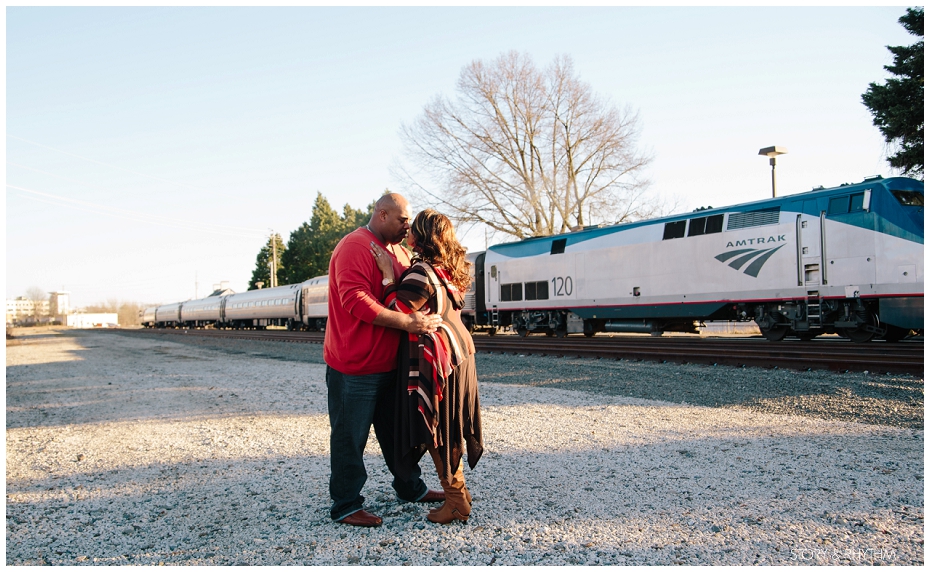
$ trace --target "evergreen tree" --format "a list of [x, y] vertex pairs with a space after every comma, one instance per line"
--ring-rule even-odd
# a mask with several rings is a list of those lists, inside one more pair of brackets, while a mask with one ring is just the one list
[[314, 277], [328, 274], [329, 262], [334, 248], [345, 235], [368, 222], [374, 203], [366, 211], [351, 208], [348, 204], [344, 206], [342, 215], [335, 211], [323, 195], [318, 193], [309, 222], [304, 223], [290, 235], [286, 253], [283, 259], [284, 274], [288, 282], [294, 284]]
[[290, 283], [287, 279], [284, 270], [283, 260], [287, 253], [282, 239], [280, 235], [275, 233], [262, 248], [256, 258], [256, 265], [251, 278], [248, 290], [258, 289], [257, 282], [263, 282], [263, 288], [267, 288], [272, 286], [270, 278], [270, 266], [276, 249], [277, 260], [276, 271], [277, 285], [282, 285]]
[[924, 166], [923, 138], [924, 126], [923, 96], [924, 92], [924, 46], [923, 7], [909, 8], [899, 21], [909, 33], [919, 37], [920, 41], [910, 46], [886, 46], [894, 55], [894, 64], [883, 68], [898, 77], [889, 79], [881, 86], [873, 82], [862, 96], [862, 100], [873, 116], [873, 124], [879, 128], [888, 143], [895, 146], [898, 151], [887, 159], [891, 167], [901, 170], [905, 175], [914, 175], [923, 178]]

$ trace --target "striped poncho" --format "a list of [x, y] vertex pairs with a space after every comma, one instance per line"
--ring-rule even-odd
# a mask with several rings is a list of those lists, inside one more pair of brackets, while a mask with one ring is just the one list
[[477, 384], [473, 371], [470, 379], [461, 379], [456, 374], [475, 351], [472, 339], [461, 320], [461, 309], [464, 304], [464, 296], [450, 281], [446, 270], [418, 260], [404, 274], [398, 284], [385, 290], [385, 306], [406, 313], [421, 311], [440, 314], [444, 320], [436, 332], [422, 335], [410, 334], [402, 341], [402, 359], [405, 363], [398, 364], [403, 392], [400, 399], [398, 448], [402, 454], [411, 449], [419, 450], [429, 442], [438, 449], [447, 467], [456, 467], [462, 455], [461, 444], [464, 438], [468, 451], [468, 462], [473, 468], [482, 452]]

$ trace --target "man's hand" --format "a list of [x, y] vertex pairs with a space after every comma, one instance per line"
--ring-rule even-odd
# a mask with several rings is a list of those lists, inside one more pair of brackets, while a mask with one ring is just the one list
[[441, 316], [434, 314], [427, 314], [418, 311], [410, 314], [405, 314], [401, 312], [390, 310], [385, 308], [378, 315], [373, 322], [375, 325], [407, 331], [408, 333], [417, 334], [431, 333], [437, 330], [442, 321]]
[[408, 315], [411, 320], [410, 325], [404, 328], [407, 332], [415, 334], [421, 334], [435, 332], [442, 323], [442, 317], [436, 314], [427, 314], [418, 311]]

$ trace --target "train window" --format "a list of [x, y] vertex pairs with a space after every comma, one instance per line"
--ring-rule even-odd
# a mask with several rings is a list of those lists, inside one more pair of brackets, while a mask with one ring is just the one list
[[779, 223], [780, 213], [780, 207], [771, 207], [773, 208], [762, 209], [754, 211], [731, 213], [728, 218], [727, 227], [727, 231], [774, 224]]
[[514, 283], [510, 284], [501, 284], [501, 292], [500, 301], [502, 302], [517, 301], [522, 301], [522, 283]]
[[663, 240], [666, 240], [685, 237], [685, 226], [687, 221], [666, 222], [665, 226]]
[[705, 228], [705, 234], [709, 234], [718, 233], [722, 232], [723, 226], [723, 221], [724, 215], [722, 214], [707, 217], [707, 220]]
[[923, 206], [923, 193], [916, 191], [892, 190], [891, 192], [901, 205], [906, 206]]
[[705, 230], [706, 221], [706, 217], [702, 217], [693, 219], [689, 220], [688, 232], [688, 236], [694, 236], [703, 235]]
[[563, 238], [564, 239], [558, 239], [553, 241], [551, 247], [551, 255], [564, 253], [567, 239]]
[[525, 288], [526, 300], [549, 300], [548, 289], [548, 281], [540, 281], [538, 282], [531, 282], [525, 283]]
[[864, 203], [865, 193], [857, 193], [850, 196], [850, 201], [849, 212], [859, 212], [864, 210]]
[[828, 215], [844, 214], [849, 212], [849, 196], [844, 196], [840, 197], [832, 197], [829, 202], [828, 211]]

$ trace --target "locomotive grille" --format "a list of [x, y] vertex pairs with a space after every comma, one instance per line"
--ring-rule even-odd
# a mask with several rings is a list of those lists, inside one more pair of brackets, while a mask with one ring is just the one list
[[727, 225], [727, 230], [733, 230], [775, 224], [779, 223], [780, 207], [775, 207], [766, 209], [740, 213], [730, 213]]

